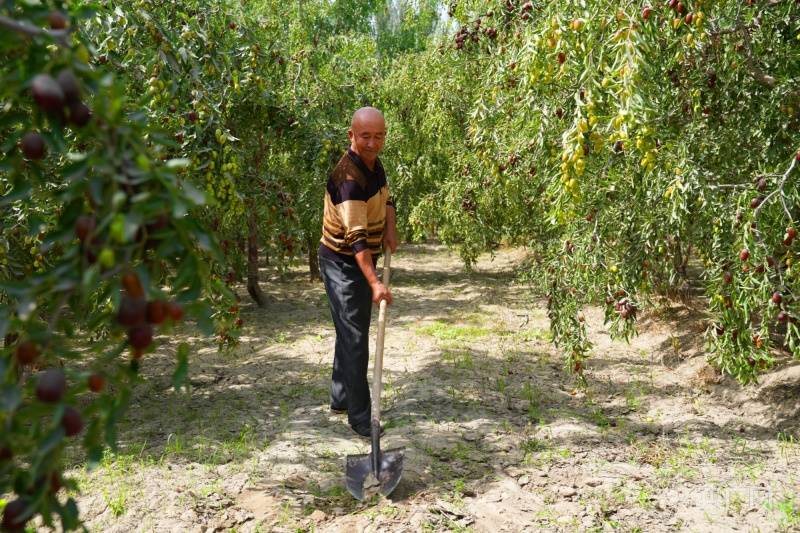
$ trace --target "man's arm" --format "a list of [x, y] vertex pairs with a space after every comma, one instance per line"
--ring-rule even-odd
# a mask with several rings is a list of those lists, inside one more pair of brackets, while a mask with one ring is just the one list
[[382, 299], [386, 299], [387, 304], [392, 304], [393, 299], [388, 287], [385, 287], [378, 277], [373, 264], [372, 255], [369, 249], [363, 249], [355, 254], [356, 261], [369, 284], [372, 291], [372, 299], [374, 303], [378, 304]]
[[391, 205], [386, 205], [386, 214], [384, 234], [384, 247], [390, 249], [392, 253], [395, 253], [398, 245], [396, 229], [396, 214], [395, 207]]

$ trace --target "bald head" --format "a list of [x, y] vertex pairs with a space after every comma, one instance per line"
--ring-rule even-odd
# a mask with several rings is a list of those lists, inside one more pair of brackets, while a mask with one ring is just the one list
[[385, 120], [381, 111], [376, 108], [367, 106], [359, 109], [353, 114], [351, 121], [351, 129], [356, 129], [361, 126], [372, 123], [378, 123], [385, 128]]
[[371, 168], [374, 164], [380, 151], [382, 150], [386, 133], [386, 128], [384, 116], [379, 110], [373, 107], [362, 107], [353, 114], [351, 121], [351, 127], [348, 132], [348, 136], [351, 142], [351, 150], [355, 153]]

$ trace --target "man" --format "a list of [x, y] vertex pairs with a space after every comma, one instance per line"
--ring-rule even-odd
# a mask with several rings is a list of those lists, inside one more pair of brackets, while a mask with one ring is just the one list
[[397, 244], [394, 204], [390, 198], [384, 169], [377, 156], [384, 146], [386, 132], [385, 119], [380, 110], [365, 106], [354, 113], [348, 133], [351, 144], [336, 166], [328, 179], [324, 202], [323, 229], [319, 252], [320, 269], [329, 301], [336, 334], [331, 390], [331, 409], [335, 412], [347, 412], [349, 425], [361, 436], [369, 437], [371, 430], [370, 394], [367, 379], [369, 352], [369, 330], [372, 302], [377, 303], [384, 299], [391, 305], [392, 296], [388, 288], [383, 285], [376, 271], [377, 258], [384, 246], [395, 252]]

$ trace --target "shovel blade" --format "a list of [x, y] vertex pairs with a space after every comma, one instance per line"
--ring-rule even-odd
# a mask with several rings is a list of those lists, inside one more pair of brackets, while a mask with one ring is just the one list
[[399, 484], [402, 474], [404, 455], [404, 447], [381, 451], [380, 471], [379, 476], [375, 477], [372, 467], [371, 454], [346, 456], [346, 487], [353, 497], [361, 501], [368, 499], [379, 493], [387, 497]]

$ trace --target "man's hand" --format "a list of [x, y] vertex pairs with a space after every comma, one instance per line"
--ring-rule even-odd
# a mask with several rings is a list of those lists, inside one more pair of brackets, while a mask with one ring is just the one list
[[381, 282], [376, 280], [376, 281], [370, 284], [372, 292], [372, 300], [375, 304], [379, 304], [381, 300], [385, 299], [390, 306], [393, 302], [393, 298], [389, 289]]
[[385, 299], [388, 304], [392, 304], [393, 300], [391, 293], [387, 287], [382, 283], [378, 277], [372, 262], [371, 252], [367, 249], [355, 254], [355, 258], [371, 289], [372, 293], [372, 301], [376, 304]]

